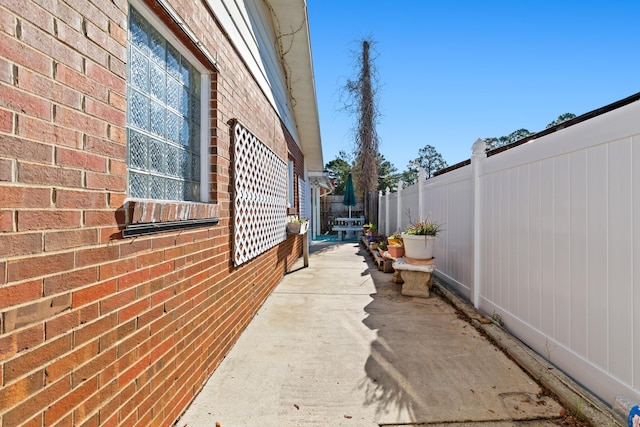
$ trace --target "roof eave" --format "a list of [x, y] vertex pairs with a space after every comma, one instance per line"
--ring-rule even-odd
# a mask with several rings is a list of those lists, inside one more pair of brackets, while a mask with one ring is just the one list
[[270, 4], [274, 15], [274, 19], [281, 34], [277, 35], [283, 54], [284, 67], [291, 104], [296, 124], [300, 147], [304, 155], [308, 171], [313, 172], [323, 171], [324, 167], [318, 111], [313, 66], [306, 0], [271, 0]]

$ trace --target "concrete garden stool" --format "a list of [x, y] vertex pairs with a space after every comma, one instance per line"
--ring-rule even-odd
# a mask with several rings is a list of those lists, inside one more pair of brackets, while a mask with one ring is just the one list
[[420, 264], [408, 263], [405, 258], [397, 258], [393, 263], [393, 267], [395, 271], [393, 278], [394, 283], [403, 283], [402, 288], [402, 295], [427, 298], [430, 296], [430, 290], [433, 284], [432, 275], [435, 268], [435, 263], [433, 258], [427, 261], [420, 261]]

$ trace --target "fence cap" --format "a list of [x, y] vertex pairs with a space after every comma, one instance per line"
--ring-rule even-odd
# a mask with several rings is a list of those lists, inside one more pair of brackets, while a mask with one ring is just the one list
[[483, 138], [479, 138], [473, 143], [472, 148], [472, 153], [475, 154], [481, 154], [485, 153], [486, 149], [486, 142]]

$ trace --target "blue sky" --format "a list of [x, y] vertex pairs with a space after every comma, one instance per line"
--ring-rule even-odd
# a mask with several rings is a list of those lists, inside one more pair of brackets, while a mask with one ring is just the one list
[[640, 1], [544, 1], [468, 1], [308, 0], [312, 50], [325, 164], [335, 158], [340, 150], [351, 151], [353, 146], [352, 117], [341, 109], [340, 89], [348, 78], [355, 78], [355, 52], [360, 49], [360, 41], [369, 36], [375, 40], [375, 62], [378, 70], [380, 119], [377, 129], [381, 141], [380, 152], [401, 171], [416, 157], [420, 148], [428, 144], [433, 145], [450, 165], [469, 158], [473, 142], [480, 137], [499, 137], [521, 128], [534, 132], [542, 130], [561, 114], [569, 112], [579, 115], [640, 92]]

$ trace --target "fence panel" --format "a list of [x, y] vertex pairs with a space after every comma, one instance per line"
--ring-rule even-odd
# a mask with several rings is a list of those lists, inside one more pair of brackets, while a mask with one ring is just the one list
[[640, 258], [636, 249], [640, 216], [640, 173], [640, 157], [633, 148], [640, 146], [640, 103], [636, 102], [489, 158], [483, 161], [481, 177], [481, 282], [479, 307], [485, 312], [500, 314], [507, 327], [526, 343], [609, 403], [619, 394], [640, 397], [640, 316], [634, 308], [640, 298], [640, 275], [633, 275]]
[[424, 190], [423, 201], [423, 210], [420, 216], [441, 223], [445, 229], [438, 237], [435, 249], [436, 264], [438, 273], [443, 276], [468, 298], [470, 298], [470, 285], [472, 281], [473, 233], [473, 200], [471, 174], [471, 166], [466, 166], [449, 173], [427, 180]]
[[398, 228], [397, 225], [397, 209], [398, 197], [397, 193], [391, 193], [388, 198], [389, 202], [389, 210], [388, 208], [389, 215], [389, 219], [388, 221], [390, 233], [396, 232]]
[[[444, 224], [445, 230], [437, 241], [435, 254], [438, 274], [442, 276], [486, 313], [500, 315], [508, 329], [540, 354], [610, 404], [618, 394], [640, 401], [640, 251], [640, 118], [640, 102], [636, 101], [490, 157], [478, 156], [467, 166], [426, 181], [421, 197], [422, 211], [418, 213], [417, 185], [401, 190], [402, 225], [409, 223], [408, 212], [413, 219], [428, 217]], [[389, 221], [396, 212], [392, 193], [389, 197]], [[474, 258], [480, 265], [474, 276]], [[479, 238], [474, 253], [474, 233]]]
[[420, 215], [418, 207], [419, 203], [418, 187], [417, 183], [413, 185], [402, 189], [401, 195], [402, 205], [400, 221], [402, 230], [411, 222], [419, 219]]

